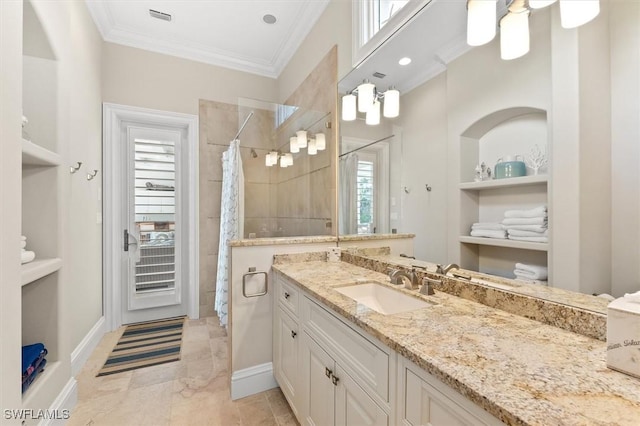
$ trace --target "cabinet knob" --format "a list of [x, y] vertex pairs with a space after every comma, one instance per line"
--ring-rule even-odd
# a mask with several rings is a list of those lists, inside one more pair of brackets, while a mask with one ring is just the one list
[[297, 334], [296, 332], [292, 330], [291, 333], [291, 337], [294, 338], [295, 338]]
[[284, 293], [284, 298], [287, 299], [290, 297], [290, 294], [287, 292]]
[[325, 369], [325, 375], [330, 378], [332, 377], [332, 370], [330, 370], [327, 366]]
[[331, 379], [333, 384], [335, 385], [333, 386], [337, 386], [337, 384], [339, 380], [339, 378], [334, 375], [332, 375]]

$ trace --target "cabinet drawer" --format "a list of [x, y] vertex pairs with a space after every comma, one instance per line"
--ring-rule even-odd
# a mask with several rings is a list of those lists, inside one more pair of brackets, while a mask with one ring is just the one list
[[389, 354], [360, 334], [321, 306], [309, 299], [305, 298], [306, 307], [303, 311], [304, 326], [315, 339], [329, 350], [333, 357], [339, 359], [339, 363], [353, 372], [363, 386], [376, 394], [385, 402], [389, 402], [389, 381], [390, 359]]
[[298, 317], [299, 291], [293, 284], [289, 283], [282, 278], [279, 281], [278, 299], [281, 305], [290, 312], [293, 316]]

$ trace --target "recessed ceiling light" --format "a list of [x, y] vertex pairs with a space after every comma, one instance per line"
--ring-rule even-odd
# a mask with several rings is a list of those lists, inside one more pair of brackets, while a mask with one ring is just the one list
[[149, 12], [150, 16], [161, 20], [170, 21], [172, 20], [172, 16], [169, 14], [158, 11], [157, 10], [149, 9]]
[[277, 20], [275, 16], [270, 14], [265, 14], [263, 17], [263, 21], [268, 24], [274, 24]]
[[408, 57], [404, 57], [400, 59], [398, 63], [403, 66], [410, 64], [412, 60]]

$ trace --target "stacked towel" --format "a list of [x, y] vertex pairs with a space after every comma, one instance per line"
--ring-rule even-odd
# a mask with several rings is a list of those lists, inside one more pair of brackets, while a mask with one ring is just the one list
[[36, 344], [24, 346], [22, 348], [22, 392], [24, 393], [34, 381], [38, 374], [44, 370], [47, 362], [45, 358], [48, 352], [43, 343], [36, 343]]
[[507, 231], [507, 236], [509, 239], [523, 241], [548, 243], [548, 219], [546, 206], [540, 206], [529, 210], [507, 210], [504, 215], [503, 225]]
[[481, 237], [502, 239], [506, 239], [507, 237], [506, 231], [503, 225], [499, 223], [481, 223], [479, 222], [472, 225], [470, 235], [474, 237]]
[[21, 263], [24, 264], [33, 261], [35, 258], [35, 253], [32, 251], [27, 251], [26, 248], [26, 238], [25, 236], [21, 236]]
[[521, 263], [516, 263], [514, 272], [516, 279], [535, 280], [546, 280], [548, 276], [548, 267], [527, 264]]

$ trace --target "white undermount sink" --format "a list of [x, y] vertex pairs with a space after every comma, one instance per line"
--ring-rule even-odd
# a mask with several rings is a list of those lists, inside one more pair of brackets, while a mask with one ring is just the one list
[[430, 303], [408, 295], [375, 282], [371, 281], [343, 287], [335, 288], [336, 291], [382, 314], [389, 315], [416, 310], [432, 306]]

